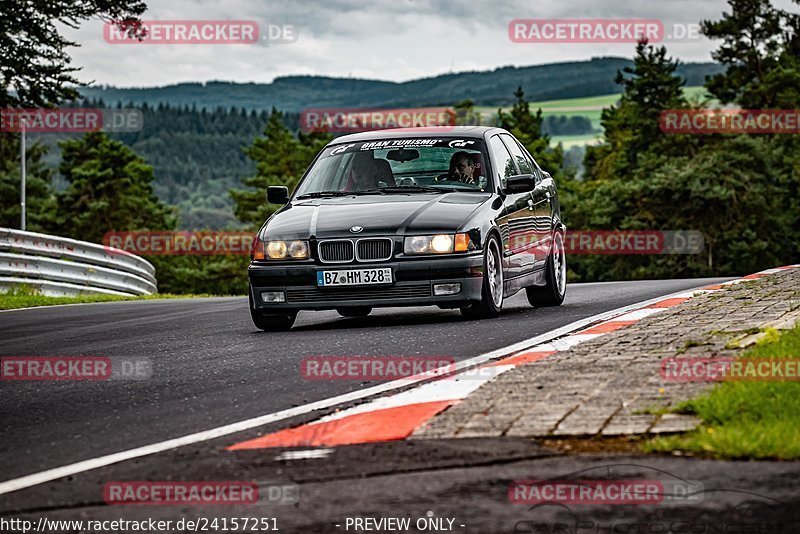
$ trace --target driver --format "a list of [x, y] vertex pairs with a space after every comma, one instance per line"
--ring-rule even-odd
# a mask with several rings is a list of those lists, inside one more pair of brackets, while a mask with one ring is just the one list
[[346, 184], [342, 190], [346, 192], [359, 191], [377, 188], [376, 173], [376, 166], [375, 161], [371, 152], [357, 152], [353, 157], [350, 174]]
[[478, 184], [477, 178], [474, 174], [475, 168], [475, 161], [473, 157], [470, 153], [464, 151], [460, 151], [455, 153], [451, 156], [448, 173], [449, 179], [458, 181], [463, 183]]

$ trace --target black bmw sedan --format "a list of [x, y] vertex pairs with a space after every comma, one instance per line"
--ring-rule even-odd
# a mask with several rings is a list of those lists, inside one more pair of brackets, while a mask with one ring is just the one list
[[560, 305], [566, 292], [566, 260], [563, 247], [564, 231], [555, 182], [508, 131], [490, 127], [446, 127], [374, 131], [338, 137], [321, 151], [290, 196], [287, 187], [269, 186], [266, 201], [283, 205], [264, 224], [254, 240], [249, 269], [249, 300], [253, 323], [261, 330], [284, 330], [292, 327], [299, 310], [335, 309], [345, 317], [366, 316], [375, 307], [437, 305], [442, 308], [459, 308], [466, 317], [491, 317], [499, 314], [506, 298], [525, 288], [529, 302], [537, 306]]

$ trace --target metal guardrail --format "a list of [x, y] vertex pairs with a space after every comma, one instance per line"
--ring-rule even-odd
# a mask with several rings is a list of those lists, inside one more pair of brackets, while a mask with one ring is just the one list
[[54, 296], [88, 294], [146, 295], [158, 292], [154, 266], [144, 259], [125, 251], [101, 245], [39, 233], [0, 228], [0, 288], [9, 288], [25, 284], [38, 288], [42, 294]]

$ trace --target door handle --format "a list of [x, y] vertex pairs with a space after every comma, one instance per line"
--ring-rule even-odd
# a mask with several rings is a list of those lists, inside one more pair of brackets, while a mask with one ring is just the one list
[[530, 199], [527, 200], [528, 208], [529, 210], [533, 211], [534, 209], [534, 204], [532, 200]]
[[548, 190], [545, 194], [545, 195], [548, 201], [549, 199], [550, 201], [551, 195], [549, 191]]

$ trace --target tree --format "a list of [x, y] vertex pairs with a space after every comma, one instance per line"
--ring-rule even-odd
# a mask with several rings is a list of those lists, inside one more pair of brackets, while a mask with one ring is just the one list
[[[729, 0], [730, 11], [724, 13], [719, 21], [702, 21], [701, 30], [707, 37], [723, 40], [720, 46], [711, 56], [726, 66], [726, 71], [711, 78], [707, 84], [708, 90], [722, 102], [736, 104], [746, 109], [768, 109], [773, 108], [794, 110], [800, 107], [800, 14], [775, 8], [768, 0]], [[766, 135], [764, 150], [776, 158], [769, 178], [779, 190], [781, 205], [776, 208], [786, 226], [782, 236], [772, 235], [770, 240], [783, 251], [781, 258], [783, 262], [797, 262], [800, 258], [798, 243], [800, 239], [800, 142], [797, 135]], [[782, 245], [775, 242], [782, 237]]]
[[263, 137], [256, 138], [251, 146], [244, 150], [247, 156], [257, 163], [256, 176], [244, 179], [243, 183], [247, 189], [229, 191], [235, 203], [235, 214], [241, 221], [253, 226], [260, 226], [269, 214], [275, 211], [278, 207], [266, 204], [265, 191], [268, 186], [275, 185], [287, 186], [290, 191], [296, 186], [299, 180], [316, 155], [331, 139], [330, 134], [299, 132], [297, 139], [283, 123], [283, 114], [273, 107], [266, 126]]
[[49, 0], [32, 2], [28, 0], [4, 0], [0, 22], [2, 29], [0, 36], [0, 94], [0, 109], [10, 107], [48, 107], [78, 96], [74, 86], [80, 84], [73, 74], [80, 69], [70, 66], [71, 59], [65, 50], [78, 44], [68, 40], [59, 33], [59, 27], [77, 28], [82, 21], [98, 17], [107, 21], [120, 21], [123, 29], [134, 35], [141, 32], [136, 22], [147, 7], [142, 0]]
[[[775, 8], [769, 0], [728, 0], [731, 11], [725, 12], [719, 21], [704, 20], [701, 24], [701, 33], [712, 39], [722, 39], [722, 44], [712, 54], [713, 58], [727, 67], [725, 72], [713, 76], [707, 83], [708, 90], [723, 103], [735, 102], [748, 109], [790, 106], [796, 104], [800, 77], [797, 58], [797, 16]], [[786, 93], [793, 96], [787, 102]]]
[[639, 155], [651, 150], [678, 155], [691, 151], [691, 147], [675, 141], [687, 141], [662, 133], [659, 127], [659, 118], [663, 110], [687, 107], [687, 103], [682, 92], [684, 81], [676, 73], [679, 63], [669, 58], [665, 47], [656, 48], [644, 41], [637, 44], [634, 65], [617, 72], [615, 81], [623, 86], [623, 92], [618, 105], [602, 110], [601, 123], [605, 136], [604, 144], [588, 147], [585, 161], [586, 175], [589, 179], [604, 179], [615, 177], [629, 176], [633, 170], [637, 168]]
[[[54, 206], [54, 198], [50, 191], [50, 182], [52, 171], [43, 163], [42, 159], [46, 153], [46, 149], [40, 142], [26, 146], [26, 226], [29, 231], [47, 231]], [[0, 227], [19, 228], [20, 222], [20, 135], [7, 132], [0, 132]]]
[[525, 98], [525, 94], [521, 86], [513, 93], [516, 99], [509, 113], [498, 108], [498, 121], [500, 126], [513, 134], [526, 148], [543, 169], [551, 174], [557, 181], [563, 178], [563, 150], [560, 145], [553, 148], [550, 144], [550, 137], [542, 132], [543, 123], [542, 110], [538, 109], [536, 113], [531, 112], [529, 103]]
[[455, 125], [464, 125], [468, 126], [473, 125], [479, 125], [483, 124], [483, 118], [482, 113], [475, 111], [475, 104], [473, 100], [469, 99], [465, 99], [456, 103], [453, 107], [455, 112]]
[[87, 133], [83, 138], [61, 142], [62, 160], [59, 170], [68, 183], [67, 190], [57, 196], [59, 233], [78, 239], [101, 243], [104, 233], [111, 231], [166, 230], [174, 228], [175, 222], [170, 210], [152, 192], [153, 170], [142, 158], [121, 142], [112, 140], [103, 132]]

